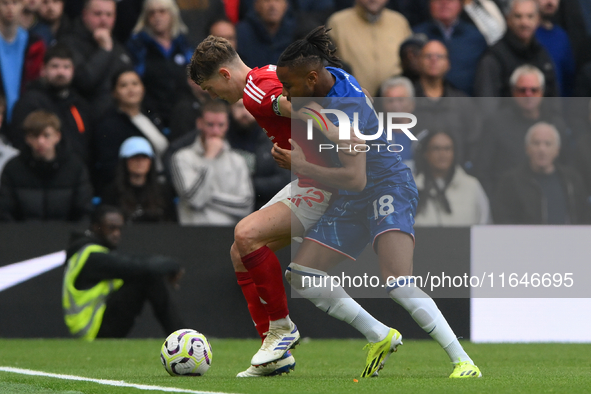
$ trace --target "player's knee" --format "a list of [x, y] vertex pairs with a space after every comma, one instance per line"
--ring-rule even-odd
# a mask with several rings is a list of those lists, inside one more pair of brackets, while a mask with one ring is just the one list
[[233, 243], [231, 247], [230, 253], [231, 259], [233, 266], [235, 272], [245, 272], [247, 271], [242, 262], [240, 254], [235, 243]]
[[257, 236], [258, 232], [255, 226], [251, 225], [248, 219], [242, 219], [236, 226], [234, 232], [234, 242], [237, 249], [242, 254], [250, 252], [253, 244], [257, 241]]

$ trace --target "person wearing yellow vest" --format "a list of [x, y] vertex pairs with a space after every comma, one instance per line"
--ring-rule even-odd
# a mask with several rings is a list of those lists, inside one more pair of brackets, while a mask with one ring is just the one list
[[150, 303], [157, 319], [167, 334], [185, 326], [172, 302], [166, 282], [178, 288], [178, 282], [184, 271], [181, 265], [170, 257], [154, 255], [150, 256], [139, 256], [120, 253], [115, 251], [121, 239], [121, 230], [124, 224], [123, 213], [116, 207], [104, 205], [98, 207], [91, 216], [90, 228], [83, 233], [73, 233], [67, 252], [62, 295], [65, 322], [72, 336], [91, 341], [97, 338], [121, 338], [126, 336], [133, 326], [135, 319], [141, 312], [145, 302]]

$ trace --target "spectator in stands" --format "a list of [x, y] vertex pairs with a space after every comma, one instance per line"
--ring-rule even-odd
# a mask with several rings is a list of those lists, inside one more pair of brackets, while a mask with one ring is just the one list
[[0, 1], [0, 93], [6, 97], [6, 120], [9, 124], [12, 119], [12, 111], [14, 105], [25, 88], [26, 84], [39, 76], [45, 52], [45, 46], [40, 38], [31, 34], [19, 25], [20, 18], [24, 5], [23, 0], [13, 0], [9, 1]]
[[56, 114], [60, 118], [62, 139], [61, 144], [78, 155], [86, 163], [90, 163], [89, 147], [91, 128], [91, 120], [90, 109], [87, 103], [75, 90], [72, 86], [74, 75], [74, 69], [71, 51], [64, 44], [57, 44], [55, 47], [50, 47], [46, 53], [41, 71], [41, 78], [31, 83], [28, 88], [15, 105], [13, 113], [13, 125], [11, 139], [14, 145], [20, 149], [24, 146], [25, 142], [20, 126], [26, 117], [32, 112], [38, 109], [43, 109]]
[[509, 83], [510, 76], [516, 68], [524, 64], [531, 64], [544, 72], [545, 84], [544, 92], [547, 97], [555, 97], [560, 95], [556, 79], [555, 67], [551, 58], [546, 50], [534, 36], [540, 20], [538, 6], [536, 0], [512, 0], [506, 14], [508, 30], [501, 40], [491, 47], [485, 54], [478, 66], [475, 82], [475, 95], [482, 97], [509, 97], [511, 93], [511, 87]]
[[243, 157], [231, 149], [225, 137], [229, 124], [227, 104], [217, 101], [213, 101], [204, 105], [202, 117], [197, 120], [199, 134], [192, 145], [180, 149], [171, 156], [171, 168], [173, 184], [180, 199], [178, 205], [179, 222], [183, 225], [202, 225], [233, 226], [242, 218], [252, 212], [254, 203], [254, 194], [247, 164]]
[[397, 12], [385, 9], [387, 0], [356, 0], [354, 7], [337, 12], [331, 16], [327, 22], [328, 27], [332, 29], [329, 33], [337, 48], [337, 53], [341, 59], [352, 67], [352, 72], [362, 87], [368, 90], [370, 94], [375, 95], [382, 81], [394, 75], [400, 74], [402, 70], [399, 54], [400, 45], [412, 34], [410, 27], [404, 16]]
[[143, 256], [127, 254], [115, 251], [120, 243], [124, 219], [122, 212], [117, 208], [109, 206], [100, 206], [93, 212], [89, 229], [82, 233], [73, 233], [66, 251], [65, 273], [63, 284], [63, 305], [65, 322], [71, 334], [75, 337], [89, 341], [99, 338], [125, 338], [133, 327], [135, 320], [141, 313], [146, 302], [150, 304], [155, 316], [166, 334], [184, 327], [182, 319], [171, 299], [170, 292], [167, 287], [167, 282], [176, 287], [184, 272], [182, 266], [172, 258], [164, 256]]
[[444, 131], [429, 132], [421, 141], [417, 153], [417, 172], [415, 179], [419, 193], [419, 200], [415, 222], [415, 226], [468, 226], [478, 224], [486, 224], [490, 222], [490, 210], [488, 198], [477, 179], [467, 174], [457, 162], [453, 135]]
[[484, 127], [475, 158], [475, 173], [489, 196], [493, 195], [495, 187], [501, 175], [510, 169], [523, 163], [526, 159], [524, 141], [524, 137], [528, 129], [537, 122], [544, 121], [554, 125], [560, 131], [564, 158], [569, 156], [566, 152], [568, 147], [567, 128], [562, 118], [549, 108], [551, 104], [544, 103], [544, 74], [538, 69], [530, 65], [524, 65], [516, 69], [511, 76], [510, 81], [512, 88], [513, 99], [505, 99], [500, 109], [484, 122]]
[[554, 62], [560, 96], [572, 97], [575, 69], [575, 61], [568, 35], [565, 30], [553, 22], [559, 7], [560, 0], [537, 0], [540, 11], [541, 19], [540, 25], [536, 31], [535, 37], [549, 53]]
[[89, 102], [93, 106], [95, 114], [101, 115], [110, 103], [110, 88], [109, 83], [112, 77], [118, 70], [131, 65], [131, 60], [124, 47], [112, 36], [112, 32], [116, 17], [114, 0], [85, 0], [85, 4], [81, 18], [75, 21], [71, 34], [64, 38], [63, 42], [72, 50], [74, 57], [75, 72], [74, 85], [78, 90]]
[[90, 213], [92, 206], [91, 202], [92, 192], [87, 169], [80, 159], [66, 150], [60, 149], [58, 145], [61, 136], [58, 116], [43, 110], [38, 110], [30, 114], [25, 120], [23, 124], [27, 145], [20, 154], [9, 161], [4, 168], [0, 189], [0, 219], [21, 221], [28, 220], [60, 220], [75, 221], [83, 219]]
[[[413, 83], [417, 82], [420, 76], [420, 62], [421, 50], [429, 39], [423, 34], [414, 34], [405, 40], [400, 46], [399, 53], [401, 64], [402, 72], [400, 76], [408, 78]], [[380, 91], [380, 95], [384, 94]]]
[[169, 128], [171, 120], [171, 111], [180, 94], [188, 92], [186, 67], [190, 60], [193, 52], [187, 41], [186, 33], [189, 31], [180, 18], [178, 7], [174, 0], [146, 0], [140, 18], [133, 31], [133, 35], [127, 45], [130, 54], [136, 71], [141, 77], [146, 89], [144, 107], [149, 111], [154, 111], [162, 117], [162, 128]]
[[236, 28], [234, 24], [227, 19], [223, 18], [214, 21], [210, 26], [208, 30], [208, 34], [213, 36], [220, 37], [227, 39], [235, 50], [237, 49], [237, 37]]
[[237, 24], [238, 52], [243, 61], [251, 67], [261, 67], [268, 64], [275, 64], [283, 51], [295, 40], [296, 24], [295, 19], [289, 9], [289, 4], [287, 0], [255, 0], [253, 10], [247, 14], [245, 18]]
[[119, 207], [122, 211], [127, 222], [153, 222], [176, 221], [176, 209], [174, 205], [174, 192], [168, 184], [162, 184], [158, 182], [157, 175], [154, 164], [154, 152], [149, 142], [144, 137], [130, 137], [122, 143], [119, 153], [119, 162], [116, 170], [114, 182], [106, 188], [102, 196], [101, 203]]
[[60, 40], [70, 33], [72, 26], [71, 22], [68, 17], [64, 14], [64, 0], [41, 0], [38, 11], [39, 17], [39, 21], [36, 28], [31, 31], [41, 36], [48, 47], [56, 44], [57, 41]]
[[112, 93], [115, 103], [104, 115], [97, 124], [95, 133], [93, 133], [92, 143], [94, 162], [92, 170], [93, 180], [96, 191], [100, 194], [107, 185], [113, 180], [118, 160], [118, 154], [121, 144], [128, 138], [134, 136], [145, 137], [151, 144], [155, 152], [155, 166], [158, 173], [163, 171], [161, 158], [169, 143], [165, 136], [149, 116], [142, 111], [142, 102], [144, 95], [144, 87], [138, 74], [132, 70], [122, 70], [113, 76], [111, 83], [112, 87]]
[[193, 48], [198, 45], [201, 41], [207, 37], [208, 33], [208, 28], [211, 21], [221, 19], [226, 17], [225, 9], [223, 0], [209, 0], [205, 1], [199, 0], [177, 0], [181, 13], [181, 18], [187, 25], [189, 29], [189, 34], [190, 44]]
[[423, 97], [438, 98], [445, 97], [466, 97], [466, 93], [456, 88], [449, 81], [448, 77], [451, 66], [447, 47], [442, 41], [436, 40], [431, 40], [425, 44], [421, 51], [419, 63], [419, 80], [415, 85], [416, 97]]
[[[415, 107], [415, 90], [411, 81], [405, 77], [393, 77], [383, 82], [380, 89], [382, 99], [376, 101], [381, 110], [387, 113], [414, 113]], [[413, 171], [415, 167], [414, 160], [414, 149], [415, 143], [409, 138], [399, 129], [395, 129], [393, 135], [394, 139], [390, 143], [399, 145], [403, 148], [399, 153], [404, 163]], [[391, 123], [403, 124], [412, 122], [409, 118], [404, 118], [400, 119], [393, 119]], [[415, 136], [421, 127], [416, 127], [411, 130]]]
[[23, 0], [23, 7], [22, 12], [20, 16], [20, 25], [24, 28], [28, 30], [32, 28], [37, 23], [38, 19], [38, 14], [37, 14], [40, 4], [40, 0]]
[[505, 174], [499, 181], [497, 189], [492, 200], [493, 213], [495, 223], [502, 224], [582, 224], [589, 223], [589, 206], [586, 202], [584, 188], [578, 173], [571, 169], [555, 162], [559, 154], [561, 141], [559, 132], [553, 125], [543, 122], [539, 122], [530, 127], [525, 136], [525, 143], [527, 162]]
[[451, 85], [446, 79], [450, 66], [447, 49], [442, 42], [434, 40], [428, 42], [423, 48], [421, 55], [421, 66], [420, 79], [415, 85], [416, 105], [415, 114], [421, 121], [421, 126], [430, 130], [443, 129], [447, 130], [454, 135], [455, 145], [455, 153], [457, 162], [464, 166], [470, 167], [474, 148], [481, 134], [482, 122], [477, 108], [474, 104], [472, 99], [468, 98], [465, 93]]
[[484, 37], [474, 25], [460, 18], [462, 10], [462, 0], [430, 0], [430, 11], [432, 20], [413, 27], [413, 32], [426, 34], [430, 40], [438, 40], [444, 43], [447, 48], [450, 67], [446, 77], [448, 81], [466, 94], [472, 95], [475, 73], [479, 61], [488, 46]]
[[18, 150], [9, 145], [6, 144], [3, 137], [1, 128], [4, 115], [6, 108], [6, 101], [4, 97], [0, 95], [0, 182], [1, 178], [2, 171], [7, 162], [18, 154]]
[[486, 40], [488, 45], [491, 46], [495, 44], [504, 34], [506, 30], [506, 22], [502, 12], [494, 1], [490, 0], [464, 0], [464, 10], [471, 20], [479, 30]]
[[255, 119], [246, 109], [241, 99], [240, 100], [231, 106], [231, 121], [229, 130], [226, 136], [231, 148], [244, 157], [248, 166], [254, 188], [255, 198], [255, 209], [259, 209], [287, 184], [291, 181], [291, 176], [290, 172], [277, 166], [271, 152], [273, 145], [266, 135], [257, 123]]
[[583, 65], [591, 61], [591, 52], [589, 49], [591, 46], [591, 2], [587, 0], [561, 0], [560, 6], [555, 18], [556, 23], [566, 30], [569, 36], [578, 69]]

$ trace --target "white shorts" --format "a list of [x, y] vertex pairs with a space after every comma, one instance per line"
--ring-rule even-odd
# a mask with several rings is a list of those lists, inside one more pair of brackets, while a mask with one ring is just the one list
[[271, 200], [264, 205], [261, 209], [265, 208], [279, 202], [283, 203], [289, 207], [302, 224], [306, 233], [317, 222], [324, 213], [328, 207], [332, 193], [315, 187], [299, 187], [298, 180], [294, 180], [277, 193]]

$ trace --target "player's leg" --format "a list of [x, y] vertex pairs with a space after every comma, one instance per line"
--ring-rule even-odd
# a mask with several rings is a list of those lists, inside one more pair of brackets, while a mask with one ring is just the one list
[[[278, 248], [289, 244], [293, 233], [300, 235], [304, 232], [302, 225], [285, 203], [278, 202], [248, 216], [237, 225], [235, 231], [235, 242], [233, 246], [234, 266], [239, 283], [248, 302], [250, 311], [259, 333], [264, 340], [262, 348], [268, 349], [271, 345], [265, 346], [266, 339], [271, 331], [270, 343], [276, 336], [276, 331], [281, 331], [280, 337], [292, 338], [291, 332], [295, 330], [295, 334], [299, 334], [289, 315], [281, 265], [272, 248]], [[281, 358], [288, 348], [275, 352], [258, 352], [252, 360], [252, 365], [262, 365]], [[240, 255], [240, 264], [236, 259]], [[272, 345], [274, 349], [278, 345]]]
[[445, 350], [455, 367], [454, 373], [449, 377], [463, 377], [482, 376], [479, 370], [464, 350], [453, 331], [431, 297], [413, 284], [412, 274], [413, 262], [414, 240], [410, 234], [400, 231], [387, 231], [377, 237], [374, 246], [377, 252], [381, 271], [384, 279], [388, 280], [388, 288], [391, 298], [406, 309], [423, 330], [439, 343], [441, 347]]
[[[269, 316], [269, 329], [260, 350], [254, 355], [251, 364], [257, 366], [281, 359], [287, 351], [299, 342], [300, 334], [288, 314], [287, 299], [283, 285], [283, 277], [280, 265], [270, 246], [281, 246], [284, 241], [295, 236], [300, 236], [316, 222], [325, 211], [330, 197], [330, 193], [311, 187], [301, 188], [295, 181], [286, 187], [287, 194], [279, 202], [265, 208], [239, 223], [235, 230], [235, 243], [243, 264], [251, 276], [260, 297]], [[294, 200], [293, 196], [299, 196]]]
[[[247, 302], [249, 311], [258, 333], [263, 341], [269, 328], [269, 317], [250, 275], [243, 265], [239, 253], [233, 243], [231, 250], [232, 261], [239, 284]], [[280, 359], [273, 363], [263, 366], [251, 366], [245, 370], [237, 374], [237, 377], [252, 377], [275, 376], [290, 372], [295, 369], [296, 361], [289, 350]], [[280, 241], [268, 245], [271, 250], [276, 251], [286, 246], [291, 243], [291, 239]]]
[[[353, 218], [347, 218], [342, 214], [343, 210], [339, 206], [339, 202], [335, 202], [326, 215], [322, 217], [314, 229], [308, 235], [292, 264], [287, 268], [286, 277], [293, 288], [303, 297], [308, 299], [320, 309], [336, 319], [346, 322], [363, 334], [371, 344], [381, 344], [369, 352], [368, 359], [362, 377], [372, 376], [377, 369], [383, 365], [384, 358], [393, 351], [401, 342], [401, 335], [395, 330], [388, 327], [376, 319], [351, 298], [341, 286], [336, 283], [332, 283], [327, 271], [336, 265], [346, 257], [353, 258], [357, 257], [367, 244], [368, 236], [366, 227], [356, 225]], [[334, 211], [341, 212], [336, 217], [331, 215]]]
[[[249, 312], [259, 335], [263, 341], [269, 328], [269, 316], [262, 302], [257, 290], [256, 286], [249, 273], [244, 266], [234, 243], [230, 253], [237, 281], [247, 302]], [[274, 252], [290, 244], [291, 239], [286, 239], [270, 244], [269, 248]]]

